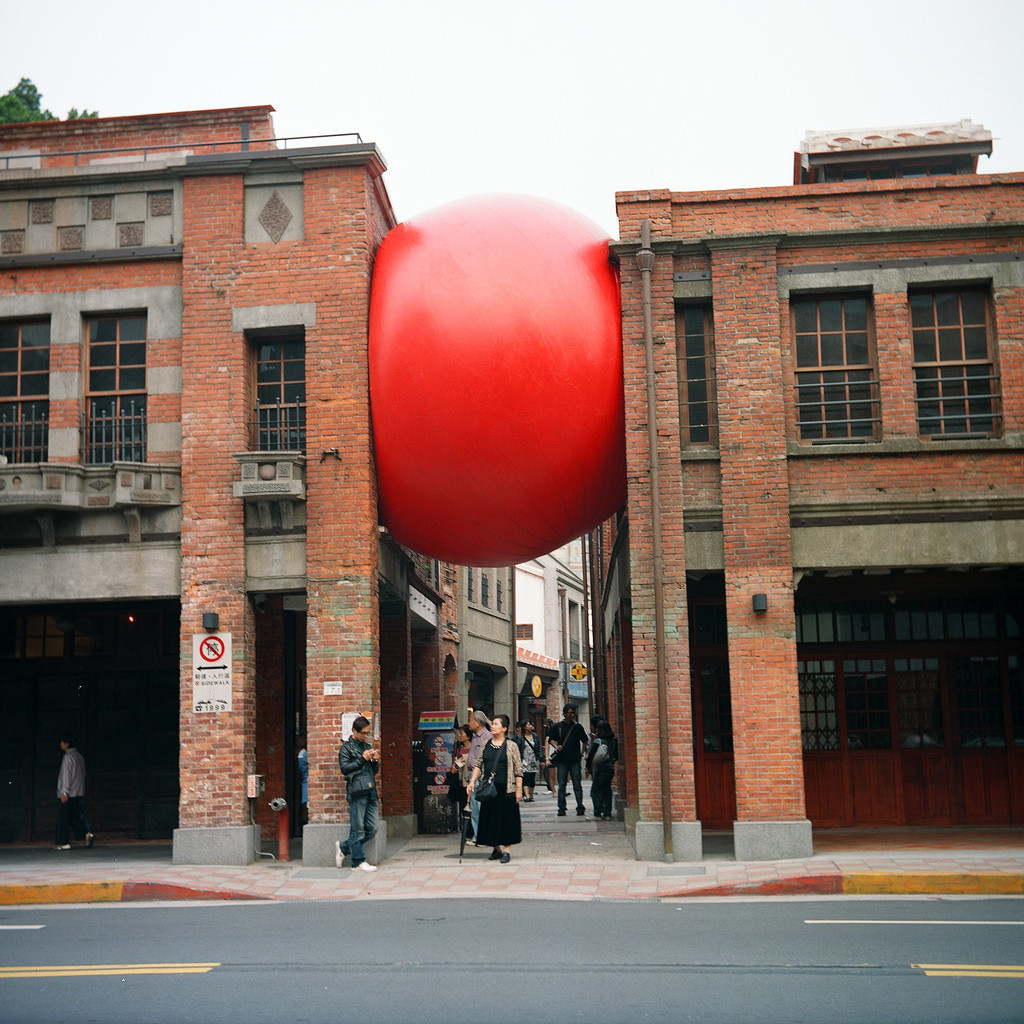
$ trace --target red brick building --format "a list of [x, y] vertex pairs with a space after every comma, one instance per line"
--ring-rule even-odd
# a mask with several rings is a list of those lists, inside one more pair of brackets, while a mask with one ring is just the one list
[[605, 581], [599, 641], [608, 667], [602, 702], [636, 757], [625, 762], [619, 782], [640, 857], [700, 858], [702, 829], [733, 828], [737, 857], [752, 859], [810, 853], [813, 825], [985, 824], [1024, 821], [1024, 253], [1024, 174], [978, 175], [977, 158], [991, 150], [990, 134], [969, 122], [914, 130], [811, 135], [796, 157], [794, 186], [701, 193], [618, 193], [629, 482], [628, 512], [596, 538]]
[[[0, 127], [0, 731], [0, 842], [49, 838], [59, 730], [75, 727], [89, 767], [89, 802], [98, 835], [146, 838], [174, 835], [174, 857], [185, 862], [246, 862], [255, 858], [255, 823], [272, 826], [268, 798], [286, 796], [299, 832], [297, 754], [304, 733], [309, 754], [309, 801], [303, 853], [306, 862], [330, 864], [347, 812], [335, 758], [348, 713], [373, 714], [384, 740], [383, 812], [393, 833], [414, 831], [411, 749], [416, 714], [453, 704], [457, 647], [445, 625], [457, 619], [457, 593], [441, 586], [442, 572], [391, 543], [378, 527], [367, 379], [367, 316], [373, 252], [395, 221], [382, 180], [384, 158], [356, 135], [277, 143], [269, 106]], [[263, 797], [247, 797], [251, 775], [265, 778]]]

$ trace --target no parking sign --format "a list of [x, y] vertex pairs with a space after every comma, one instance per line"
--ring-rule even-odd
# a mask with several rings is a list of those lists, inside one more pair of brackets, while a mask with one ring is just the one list
[[232, 703], [231, 633], [206, 633], [193, 636], [193, 712], [200, 713], [231, 712]]

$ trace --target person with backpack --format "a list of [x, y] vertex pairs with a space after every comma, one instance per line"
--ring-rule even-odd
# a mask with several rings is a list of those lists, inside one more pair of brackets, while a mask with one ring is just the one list
[[586, 772], [592, 778], [591, 797], [594, 809], [594, 817], [598, 819], [611, 820], [612, 814], [612, 785], [618, 753], [617, 740], [608, 721], [603, 718], [597, 726], [586, 756]]

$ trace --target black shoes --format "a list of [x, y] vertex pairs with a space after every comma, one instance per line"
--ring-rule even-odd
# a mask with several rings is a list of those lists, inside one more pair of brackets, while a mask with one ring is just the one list
[[558, 810], [557, 815], [558, 816], [566, 816], [566, 811], [564, 810]]
[[491, 860], [496, 860], [503, 859], [508, 855], [503, 855], [499, 848], [495, 848], [490, 855], [488, 859]]
[[579, 816], [585, 816], [585, 810], [577, 809], [576, 813], [578, 817]]
[[510, 862], [510, 853], [505, 852], [500, 855], [500, 861], [502, 864], [506, 864]]

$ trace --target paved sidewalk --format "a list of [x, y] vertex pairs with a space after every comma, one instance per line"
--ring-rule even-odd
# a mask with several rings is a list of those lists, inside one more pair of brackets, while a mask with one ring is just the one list
[[0, 848], [0, 905], [190, 899], [324, 900], [470, 897], [481, 895], [547, 899], [656, 899], [764, 894], [915, 893], [1024, 895], [1024, 827], [989, 829], [859, 829], [815, 830], [815, 855], [804, 859], [740, 863], [733, 858], [731, 834], [706, 834], [703, 860], [697, 863], [637, 862], [633, 845], [620, 823], [574, 817], [556, 818], [553, 798], [543, 789], [532, 804], [523, 804], [524, 837], [507, 866], [487, 860], [490, 849], [468, 846], [460, 864], [458, 835], [423, 835], [389, 843], [387, 857], [376, 873], [306, 867], [298, 859], [283, 863], [265, 857], [248, 867], [173, 865], [170, 843], [105, 844], [100, 836], [94, 849], [11, 846]]

